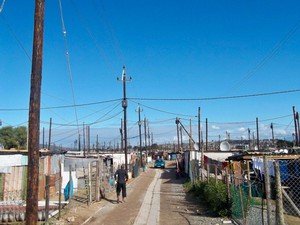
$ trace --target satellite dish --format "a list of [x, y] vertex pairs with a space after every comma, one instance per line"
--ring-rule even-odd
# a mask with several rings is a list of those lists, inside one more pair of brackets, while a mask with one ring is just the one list
[[230, 151], [230, 143], [229, 145], [228, 141], [224, 141], [220, 143], [220, 151]]

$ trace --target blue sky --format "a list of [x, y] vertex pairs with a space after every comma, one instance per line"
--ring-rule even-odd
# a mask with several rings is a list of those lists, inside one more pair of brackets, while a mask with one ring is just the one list
[[[231, 134], [231, 138], [247, 138], [247, 129], [255, 130], [255, 119], [259, 118], [260, 135], [264, 138], [271, 138], [270, 123], [274, 123], [275, 138], [291, 138], [293, 127], [292, 105], [299, 109], [299, 91], [253, 97], [216, 99], [211, 98], [254, 95], [299, 89], [300, 55], [300, 3], [296, 1], [173, 1], [169, 0], [137, 1], [95, 1], [61, 0], [62, 12], [57, 1], [46, 1], [42, 85], [41, 128], [48, 129], [51, 116], [53, 123], [53, 142], [57, 145], [71, 146], [73, 142], [82, 131], [82, 123], [91, 125], [92, 143], [98, 133], [101, 141], [118, 143], [120, 122], [123, 116], [120, 98], [122, 98], [122, 83], [115, 78], [122, 76], [122, 66], [125, 65], [127, 77], [132, 76], [132, 81], [127, 83], [128, 111], [128, 135], [132, 145], [138, 144], [137, 108], [139, 102], [143, 110], [141, 116], [148, 119], [154, 142], [176, 143], [176, 131], [175, 118], [179, 116], [188, 128], [192, 118], [194, 140], [197, 139], [197, 119], [198, 107], [201, 107], [201, 126], [205, 128], [204, 119], [209, 118], [209, 140], [216, 140], [219, 134], [224, 139], [226, 130]], [[6, 0], [0, 15], [0, 80], [1, 86], [0, 117], [3, 126], [28, 125], [28, 114], [33, 33], [34, 1]], [[63, 16], [67, 46], [63, 34], [61, 12]], [[69, 53], [69, 61], [66, 60], [66, 45]], [[78, 107], [66, 107], [74, 104]]]

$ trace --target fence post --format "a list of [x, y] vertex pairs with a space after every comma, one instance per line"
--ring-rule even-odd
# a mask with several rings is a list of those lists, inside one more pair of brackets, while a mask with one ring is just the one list
[[241, 208], [243, 220], [243, 224], [246, 225], [246, 219], [245, 212], [244, 208], [243, 195], [241, 188], [240, 183], [238, 185], [239, 189], [239, 193], [240, 199]]
[[252, 198], [252, 189], [250, 175], [250, 167], [249, 163], [250, 165], [250, 160], [247, 160], [247, 169], [248, 183], [249, 191], [248, 189], [249, 198]]
[[88, 205], [90, 205], [92, 201], [92, 196], [91, 187], [91, 183], [92, 177], [91, 179], [92, 175], [91, 168], [91, 163], [88, 163]]
[[100, 200], [100, 187], [99, 189], [100, 185], [99, 180], [101, 179], [99, 179], [100, 177], [100, 161], [98, 161], [101, 159], [97, 159], [99, 160], [96, 162], [96, 178], [95, 193], [96, 201], [99, 202]]
[[271, 225], [271, 210], [270, 193], [270, 181], [269, 172], [268, 159], [264, 154], [263, 158], [264, 168], [264, 179], [266, 196], [267, 210], [267, 224], [270, 225]]
[[72, 198], [71, 194], [72, 188], [71, 182], [72, 184], [72, 167], [73, 166], [69, 165], [69, 191], [68, 189], [69, 193], [69, 205], [71, 202], [71, 196]]
[[282, 189], [281, 185], [281, 181], [280, 174], [279, 165], [278, 161], [275, 161], [274, 166], [275, 171], [276, 189], [276, 225], [284, 225], [283, 207]]
[[226, 179], [225, 177], [226, 181], [227, 193], [227, 205], [229, 206], [230, 199], [231, 195], [230, 197], [230, 191], [229, 176], [230, 176], [228, 172], [228, 167], [225, 168], [225, 173]]
[[50, 176], [48, 175], [46, 175], [46, 181], [45, 190], [46, 194], [45, 199], [45, 225], [48, 225], [49, 223], [49, 204], [50, 192], [49, 194], [50, 190]]
[[61, 173], [62, 175], [61, 162], [61, 158], [59, 158], [59, 211], [58, 220], [60, 220], [61, 216], [61, 200], [62, 190], [61, 192], [62, 188], [62, 177]]

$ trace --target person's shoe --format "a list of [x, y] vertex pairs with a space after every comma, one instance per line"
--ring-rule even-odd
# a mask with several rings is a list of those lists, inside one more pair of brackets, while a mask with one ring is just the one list
[[122, 201], [123, 202], [125, 203], [125, 201], [126, 203], [125, 198], [123, 198]]

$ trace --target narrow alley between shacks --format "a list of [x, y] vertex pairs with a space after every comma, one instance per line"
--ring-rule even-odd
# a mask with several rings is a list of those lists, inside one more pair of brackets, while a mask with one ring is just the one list
[[159, 169], [149, 168], [136, 179], [132, 179], [127, 186], [128, 197], [125, 202], [117, 204], [115, 192], [107, 196], [102, 200], [100, 204], [96, 203], [89, 207], [77, 205], [69, 206], [68, 213], [63, 216], [64, 220], [59, 221], [59, 223], [82, 225], [87, 224], [91, 225], [95, 224], [112, 225], [116, 224], [120, 225], [125, 224], [141, 225], [145, 224], [150, 225], [163, 224], [167, 225], [180, 224], [211, 224], [215, 225], [230, 222], [226, 219], [212, 216], [207, 212], [205, 207], [200, 204], [191, 194], [185, 192], [183, 186], [185, 178], [176, 179], [175, 164], [170, 164], [164, 169]]

